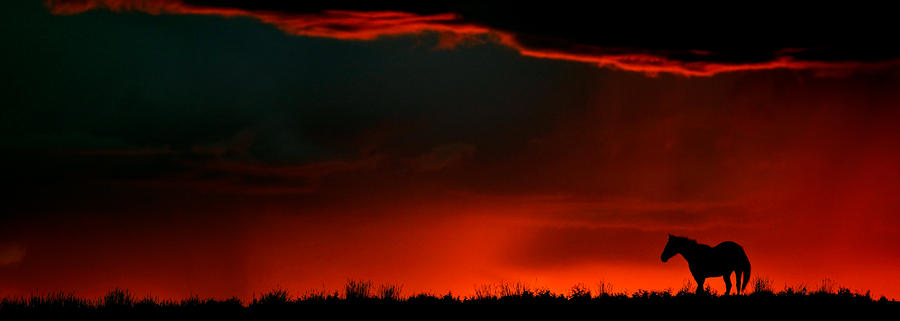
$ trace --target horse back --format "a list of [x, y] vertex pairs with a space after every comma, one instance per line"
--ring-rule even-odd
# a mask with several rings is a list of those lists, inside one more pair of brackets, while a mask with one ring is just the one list
[[741, 259], [746, 260], [747, 258], [746, 254], [743, 249], [740, 245], [734, 242], [730, 241], [725, 241], [715, 246], [714, 249], [721, 256], [732, 257], [736, 259]]
[[730, 248], [733, 249], [737, 248], [738, 249], [742, 249], [742, 247], [738, 244], [732, 241], [724, 241], [726, 242], [722, 242], [715, 246], [715, 248], [719, 248], [726, 249]]

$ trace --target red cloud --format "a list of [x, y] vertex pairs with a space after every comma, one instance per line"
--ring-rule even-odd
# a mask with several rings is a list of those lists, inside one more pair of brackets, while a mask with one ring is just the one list
[[402, 12], [385, 11], [367, 12], [336, 10], [305, 14], [270, 11], [252, 11], [233, 8], [209, 7], [186, 4], [179, 0], [49, 0], [44, 3], [54, 14], [71, 15], [95, 9], [105, 9], [116, 12], [135, 11], [156, 14], [216, 15], [227, 17], [241, 16], [255, 18], [265, 23], [274, 25], [288, 34], [303, 36], [320, 37], [348, 40], [373, 40], [382, 36], [386, 36], [419, 33], [425, 31], [450, 32], [456, 34], [479, 34], [490, 33], [489, 29], [470, 24], [459, 23], [461, 17], [451, 13], [428, 15], [420, 15]]
[[[848, 61], [821, 61], [797, 59], [794, 55], [804, 50], [783, 50], [767, 61], [736, 61], [722, 62], [702, 59], [710, 52], [695, 50], [687, 52], [688, 59], [684, 59], [686, 52], [675, 54], [666, 50], [614, 49], [574, 43], [556, 47], [539, 47], [526, 45], [519, 41], [515, 32], [489, 28], [476, 23], [464, 21], [458, 14], [450, 13], [424, 15], [395, 11], [364, 11], [330, 10], [314, 13], [297, 13], [208, 6], [187, 4], [181, 0], [48, 0], [44, 3], [54, 14], [71, 15], [95, 9], [105, 9], [116, 12], [137, 11], [152, 14], [218, 15], [225, 17], [241, 16], [254, 18], [277, 27], [286, 33], [292, 35], [352, 40], [373, 40], [379, 37], [421, 33], [426, 31], [443, 33], [454, 44], [477, 35], [491, 34], [500, 43], [515, 49], [524, 56], [582, 62], [623, 70], [641, 72], [650, 75], [661, 73], [677, 74], [685, 76], [709, 76], [726, 72], [781, 69], [800, 70], [814, 70], [823, 74], [841, 74], [851, 70], [884, 68], [900, 65], [898, 59], [870, 62]], [[442, 41], [441, 47], [453, 46]]]
[[635, 53], [629, 54], [603, 54], [577, 53], [548, 49], [533, 49], [517, 44], [512, 38], [503, 42], [517, 49], [523, 56], [574, 61], [596, 64], [601, 67], [610, 67], [622, 70], [641, 72], [651, 75], [662, 73], [680, 74], [686, 76], [712, 76], [716, 74], [727, 72], [781, 69], [800, 70], [815, 70], [822, 74], [840, 74], [849, 70], [872, 69], [877, 69], [900, 65], [900, 61], [871, 62], [827, 61], [802, 61], [796, 60], [790, 56], [783, 56], [769, 61], [742, 63], [723, 63], [699, 61], [693, 61], [689, 62], [668, 58], [664, 55], [658, 54]]

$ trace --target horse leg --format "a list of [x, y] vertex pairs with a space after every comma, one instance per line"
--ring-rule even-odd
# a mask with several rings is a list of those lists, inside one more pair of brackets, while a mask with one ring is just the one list
[[695, 280], [697, 283], [697, 287], [696, 294], [702, 294], [704, 291], [703, 287], [705, 279], [706, 278], [695, 278]]
[[[724, 296], [725, 295], [729, 295], [732, 286], [731, 279], [731, 271], [730, 271], [726, 273], [728, 274], [723, 275], [723, 277], [726, 287]], [[738, 287], [740, 282], [738, 280]]]
[[736, 294], [741, 294], [744, 289], [743, 287], [742, 289], [742, 281], [741, 283], [742, 277], [743, 272], [739, 269], [735, 271], [734, 270], [735, 275], [736, 289]]

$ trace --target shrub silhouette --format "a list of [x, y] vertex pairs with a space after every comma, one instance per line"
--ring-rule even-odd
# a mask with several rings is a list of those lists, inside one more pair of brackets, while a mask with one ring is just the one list
[[345, 286], [344, 297], [347, 301], [355, 302], [361, 301], [365, 301], [371, 298], [370, 294], [372, 287], [372, 281], [367, 281], [349, 280]]
[[402, 285], [390, 284], [384, 284], [379, 287], [378, 294], [379, 292], [378, 298], [384, 301], [400, 301], [401, 299]]
[[575, 285], [571, 288], [570, 293], [569, 300], [575, 303], [589, 303], [592, 298], [592, 294], [590, 290], [587, 286], [581, 283]]
[[773, 286], [773, 282], [767, 277], [761, 277], [757, 275], [752, 282], [753, 288], [753, 295], [773, 295], [774, 293]]
[[406, 297], [401, 295], [402, 285], [382, 284], [375, 292], [372, 281], [349, 280], [344, 287], [344, 293], [318, 291], [294, 298], [284, 289], [273, 290], [256, 297], [246, 306], [238, 298], [222, 299], [206, 299], [195, 296], [173, 301], [147, 296], [138, 300], [127, 290], [116, 288], [96, 300], [80, 298], [70, 293], [53, 293], [42, 296], [20, 297], [11, 297], [0, 299], [0, 313], [29, 312], [143, 312], [147, 313], [166, 312], [213, 312], [220, 313], [309, 311], [305, 309], [360, 303], [383, 303], [392, 306], [473, 305], [501, 305], [505, 304], [546, 306], [551, 305], [602, 305], [609, 309], [620, 307], [696, 306], [703, 305], [707, 307], [767, 306], [815, 307], [823, 311], [841, 306], [854, 307], [887, 306], [898, 308], [900, 304], [883, 296], [877, 300], [872, 299], [870, 291], [860, 295], [826, 278], [814, 293], [809, 291], [804, 283], [796, 287], [785, 286], [779, 293], [772, 290], [773, 281], [767, 277], [757, 276], [754, 282], [754, 291], [751, 295], [739, 296], [719, 296], [713, 291], [697, 294], [693, 293], [694, 285], [688, 279], [680, 291], [669, 290], [659, 291], [637, 290], [630, 294], [610, 292], [608, 283], [601, 287], [597, 294], [583, 284], [577, 284], [570, 288], [568, 295], [557, 294], [547, 289], [536, 288], [524, 283], [501, 283], [476, 286], [474, 295], [467, 297], [455, 296], [449, 292], [443, 296], [430, 293], [416, 293]]
[[287, 291], [283, 289], [278, 289], [265, 293], [258, 299], [254, 298], [252, 305], [284, 305], [288, 304], [292, 302]]
[[112, 311], [117, 311], [128, 310], [134, 306], [134, 299], [128, 290], [116, 288], [106, 294], [103, 298], [102, 309]]

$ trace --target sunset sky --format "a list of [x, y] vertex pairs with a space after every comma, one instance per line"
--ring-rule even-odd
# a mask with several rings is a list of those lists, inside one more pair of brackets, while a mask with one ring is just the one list
[[[886, 9], [775, 12], [768, 18], [638, 13], [622, 7], [600, 12], [571, 7], [517, 7], [477, 2], [420, 5], [258, 1], [114, 0], [15, 1], [2, 11], [3, 37], [0, 130], [4, 190], [0, 215], [0, 296], [63, 291], [94, 297], [116, 287], [164, 298], [198, 296], [246, 298], [279, 287], [298, 295], [310, 290], [337, 290], [350, 278], [403, 285], [404, 294], [429, 291], [470, 296], [478, 285], [516, 281], [565, 293], [573, 284], [611, 283], [615, 290], [679, 288], [691, 276], [683, 259], [659, 261], [668, 234], [684, 235], [710, 245], [729, 240], [742, 244], [752, 264], [752, 275], [773, 279], [776, 290], [805, 283], [814, 289], [826, 277], [854, 290], [900, 299], [900, 82], [900, 51], [893, 46]], [[835, 22], [871, 13], [865, 23], [849, 25]], [[717, 277], [706, 281], [721, 292], [725, 284]]]

